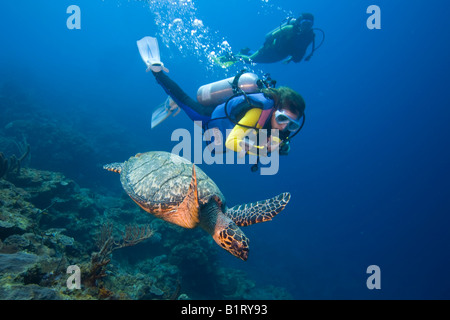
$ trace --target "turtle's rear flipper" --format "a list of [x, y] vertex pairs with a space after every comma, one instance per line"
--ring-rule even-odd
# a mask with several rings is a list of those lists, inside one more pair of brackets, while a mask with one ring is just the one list
[[238, 205], [228, 209], [225, 214], [227, 216], [235, 222], [239, 226], [246, 226], [258, 223], [272, 220], [272, 218], [282, 211], [290, 200], [290, 192], [285, 192], [275, 197], [268, 199], [248, 204]]
[[114, 172], [119, 173], [121, 173], [122, 167], [123, 167], [123, 163], [112, 163], [103, 166], [103, 169]]

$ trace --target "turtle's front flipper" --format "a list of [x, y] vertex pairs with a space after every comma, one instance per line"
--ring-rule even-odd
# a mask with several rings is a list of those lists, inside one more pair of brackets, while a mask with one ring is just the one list
[[239, 226], [246, 226], [258, 223], [272, 220], [272, 218], [282, 211], [290, 200], [290, 192], [285, 192], [275, 197], [265, 200], [247, 204], [239, 205], [230, 208], [226, 211], [225, 215], [231, 219]]

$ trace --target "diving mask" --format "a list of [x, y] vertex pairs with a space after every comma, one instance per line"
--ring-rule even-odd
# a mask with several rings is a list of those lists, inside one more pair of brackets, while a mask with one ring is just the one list
[[285, 113], [285, 111], [276, 110], [275, 113], [275, 119], [277, 123], [281, 125], [283, 124], [287, 124], [286, 129], [291, 132], [294, 132], [300, 129], [301, 125], [299, 121], [292, 118]]

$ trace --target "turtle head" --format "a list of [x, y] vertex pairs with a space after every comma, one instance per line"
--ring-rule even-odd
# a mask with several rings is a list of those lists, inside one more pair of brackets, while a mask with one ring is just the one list
[[249, 240], [238, 226], [234, 222], [230, 220], [227, 226], [225, 226], [222, 228], [216, 228], [216, 231], [213, 236], [214, 240], [223, 248], [233, 255], [242, 260], [245, 261], [248, 259], [249, 251]]
[[247, 260], [249, 252], [249, 240], [242, 231], [236, 224], [236, 223], [223, 213], [222, 208], [222, 204], [217, 197], [212, 197], [205, 206], [202, 206], [200, 218], [200, 226], [211, 235], [217, 244], [233, 255], [245, 261]]
[[[248, 257], [249, 247], [248, 245], [250, 241], [238, 226], [231, 220], [224, 216], [220, 217], [212, 236], [215, 242], [234, 256], [242, 260], [246, 261]], [[220, 218], [225, 218], [222, 220]]]

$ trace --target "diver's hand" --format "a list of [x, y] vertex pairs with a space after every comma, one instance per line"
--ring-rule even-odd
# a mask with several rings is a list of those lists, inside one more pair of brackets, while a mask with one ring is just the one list
[[246, 153], [252, 153], [257, 154], [257, 148], [253, 145], [256, 144], [252, 141], [248, 139], [245, 139], [241, 141], [240, 142], [241, 151], [238, 154], [239, 157], [242, 158], [244, 157]]
[[278, 149], [279, 149], [280, 145], [280, 143], [272, 142], [273, 143], [269, 143], [267, 146], [267, 150], [268, 152], [272, 152]]
[[270, 135], [267, 139], [266, 148], [267, 148], [267, 152], [272, 152], [278, 150], [282, 144], [283, 143], [282, 140], [277, 137], [271, 136]]

